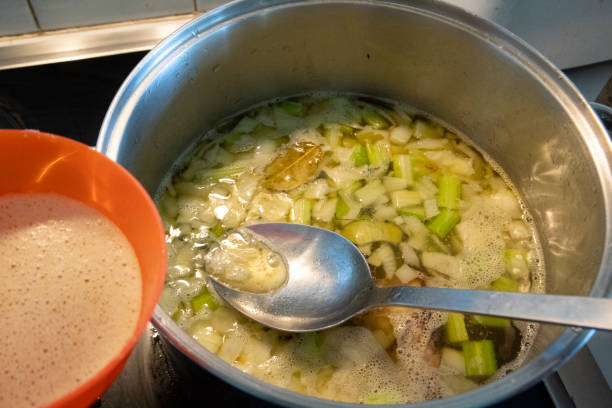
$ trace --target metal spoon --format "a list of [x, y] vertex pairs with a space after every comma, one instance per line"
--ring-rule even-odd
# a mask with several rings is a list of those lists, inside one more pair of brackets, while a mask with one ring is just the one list
[[373, 282], [367, 262], [356, 246], [339, 234], [315, 227], [296, 224], [270, 223], [246, 227], [252, 232], [262, 237], [271, 249], [285, 257], [289, 270], [287, 282], [277, 290], [262, 294], [253, 294], [232, 289], [215, 280], [213, 284], [218, 294], [239, 311], [251, 318], [267, 326], [285, 331], [300, 332], [319, 330], [335, 326], [364, 311], [376, 306], [403, 306], [480, 314], [612, 331], [612, 299], [569, 296], [404, 286], [378, 289]]

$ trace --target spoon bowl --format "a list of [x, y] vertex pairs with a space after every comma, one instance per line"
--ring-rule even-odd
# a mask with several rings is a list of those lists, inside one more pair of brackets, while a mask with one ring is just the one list
[[354, 244], [335, 232], [305, 225], [278, 223], [252, 225], [246, 228], [251, 232], [264, 238], [271, 249], [283, 256], [289, 269], [286, 283], [277, 290], [263, 294], [257, 294], [235, 290], [213, 279], [213, 283], [218, 294], [238, 310], [255, 320], [267, 326], [282, 330], [299, 332], [318, 330], [334, 326], [343, 322], [365, 309], [375, 288], [370, 275], [366, 260]]
[[367, 262], [357, 247], [343, 236], [331, 231], [307, 225], [282, 223], [255, 224], [246, 228], [264, 241], [272, 250], [284, 257], [289, 269], [287, 282], [278, 289], [267, 293], [256, 294], [233, 289], [214, 279], [212, 281], [217, 293], [232, 306], [247, 316], [271, 328], [294, 332], [314, 331], [333, 327], [370, 308], [385, 306], [403, 306], [471, 313], [605, 330], [612, 330], [612, 299], [538, 294], [404, 286], [388, 288], [379, 288], [375, 285]]

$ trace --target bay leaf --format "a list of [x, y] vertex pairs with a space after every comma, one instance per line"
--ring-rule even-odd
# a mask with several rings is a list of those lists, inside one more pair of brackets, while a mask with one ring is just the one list
[[305, 183], [315, 174], [322, 157], [322, 151], [319, 146], [310, 142], [301, 142], [289, 147], [263, 170], [266, 177], [263, 183], [263, 186], [272, 190], [285, 191], [293, 189]]

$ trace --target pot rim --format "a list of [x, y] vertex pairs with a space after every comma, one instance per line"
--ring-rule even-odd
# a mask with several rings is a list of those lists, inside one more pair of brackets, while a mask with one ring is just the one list
[[[612, 145], [600, 121], [579, 92], [564, 74], [535, 49], [504, 28], [449, 4], [420, 0], [410, 2], [398, 0], [315, 0], [246, 0], [236, 1], [203, 15], [177, 30], [148, 53], [129, 75], [112, 101], [101, 128], [96, 148], [112, 159], [117, 160], [119, 145], [133, 105], [156, 74], [187, 48], [226, 26], [248, 18], [255, 14], [291, 7], [314, 7], [325, 4], [343, 4], [352, 6], [393, 8], [439, 20], [466, 32], [489, 44], [501, 49], [507, 56], [520, 64], [546, 88], [573, 119], [591, 155], [600, 181], [606, 217], [604, 221], [606, 228], [602, 257], [597, 277], [590, 292], [591, 297], [612, 297], [612, 216], [612, 151]], [[531, 386], [573, 356], [594, 334], [594, 329], [568, 329], [553, 344], [526, 364], [500, 379], [469, 392], [442, 399], [412, 404], [411, 407], [470, 407], [491, 405]], [[353, 407], [359, 404], [337, 402], [304, 395], [272, 385], [243, 372], [218, 358], [183, 331], [158, 305], [155, 309], [152, 320], [155, 327], [179, 350], [203, 368], [243, 391], [278, 404], [303, 407], [319, 406], [334, 407]]]

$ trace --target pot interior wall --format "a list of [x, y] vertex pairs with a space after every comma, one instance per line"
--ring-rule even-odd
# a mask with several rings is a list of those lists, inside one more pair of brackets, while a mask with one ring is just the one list
[[[182, 47], [133, 85], [133, 94], [113, 133], [124, 136], [107, 149], [153, 193], [178, 156], [200, 135], [223, 118], [267, 99], [316, 91], [355, 92], [403, 101], [435, 116], [467, 135], [506, 170], [531, 210], [541, 237], [548, 271], [547, 286], [549, 292], [587, 295], [596, 277], [602, 256], [605, 231], [603, 199], [598, 174], [580, 129], [561, 100], [516, 57], [482, 33], [442, 17], [430, 15], [426, 10], [392, 6], [381, 8], [364, 3], [357, 7], [353, 4], [312, 4], [295, 7], [280, 7], [230, 20], [221, 28], [200, 27]], [[545, 349], [562, 332], [558, 328], [544, 327], [534, 348], [536, 352]]]

